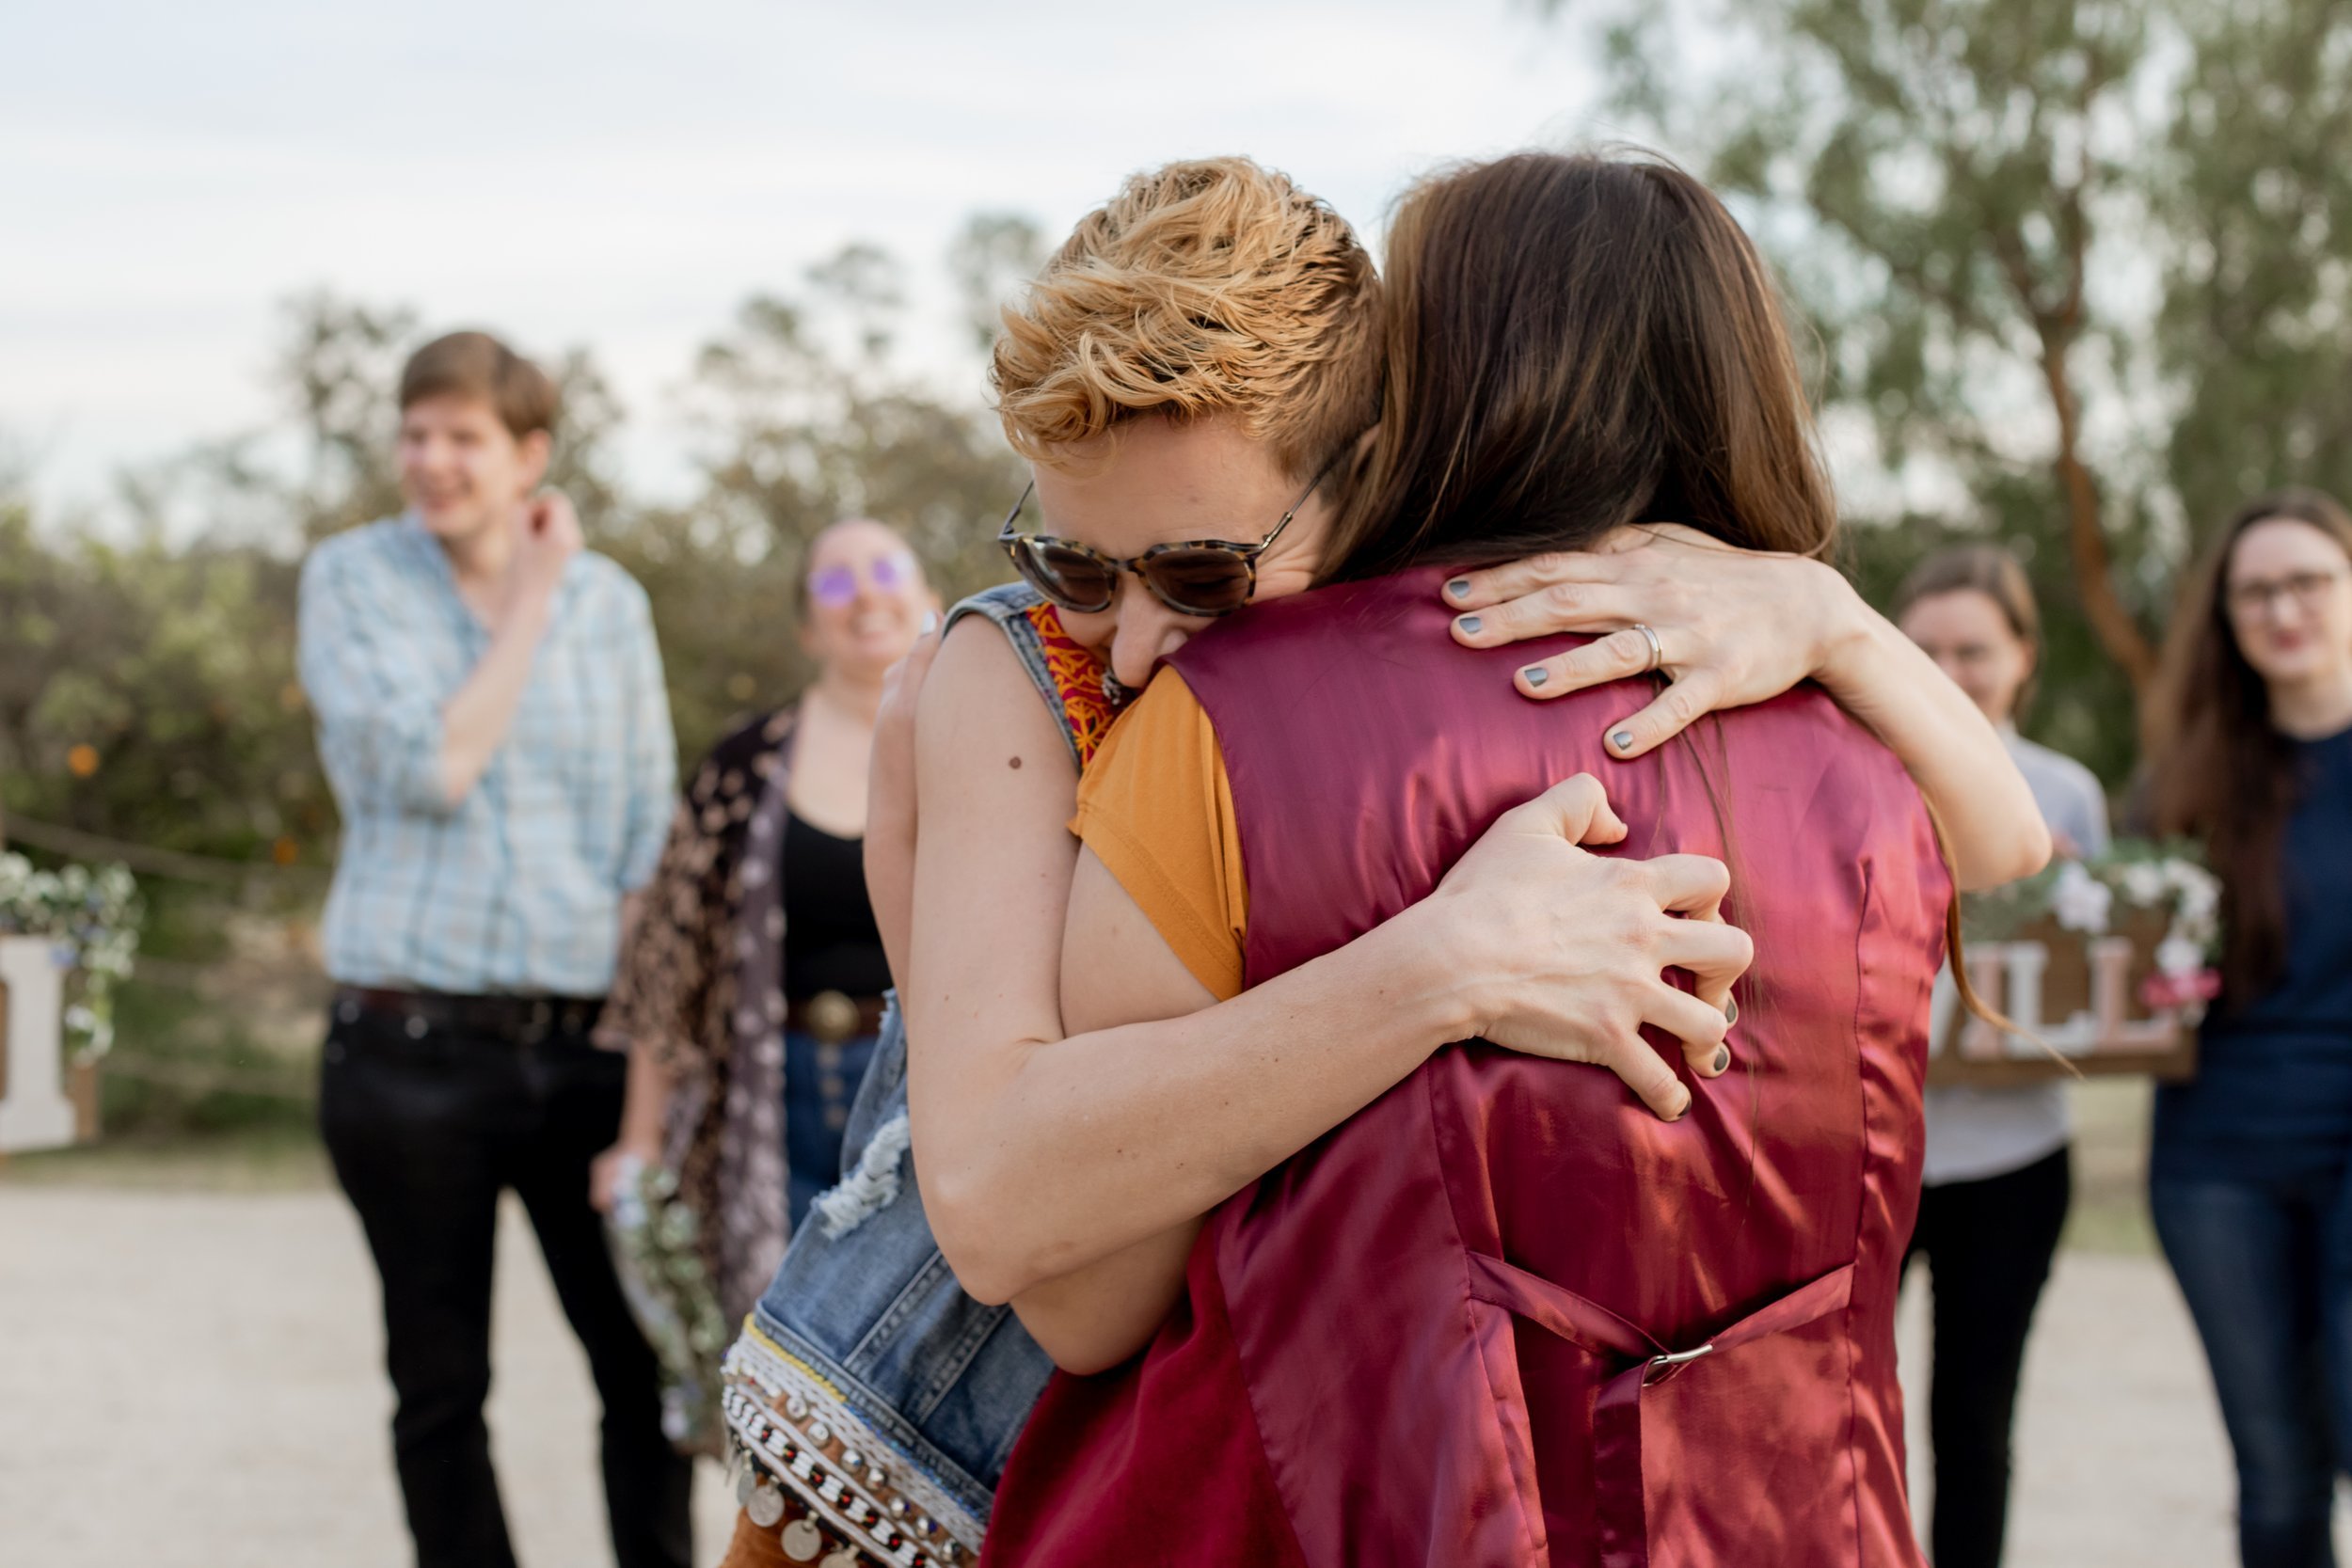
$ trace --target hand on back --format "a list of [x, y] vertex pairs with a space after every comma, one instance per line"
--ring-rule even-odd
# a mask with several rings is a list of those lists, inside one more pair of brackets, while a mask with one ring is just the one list
[[[1594, 776], [1580, 774], [1503, 816], [1455, 864], [1420, 911], [1444, 923], [1438, 940], [1450, 942], [1478, 1036], [1516, 1052], [1607, 1067], [1658, 1115], [1672, 1120], [1689, 1107], [1690, 1091], [1640, 1033], [1645, 1024], [1677, 1037], [1694, 1074], [1712, 1078], [1727, 1069], [1730, 988], [1754, 958], [1751, 940], [1720, 917], [1730, 877], [1721, 860], [1675, 853], [1647, 860], [1598, 857], [1580, 846], [1620, 843], [1627, 832]], [[1692, 976], [1693, 990], [1678, 990], [1663, 976], [1672, 968]]]
[[1564, 633], [1596, 633], [1597, 641], [1518, 669], [1513, 680], [1522, 693], [1542, 701], [1659, 669], [1669, 683], [1645, 708], [1610, 723], [1604, 740], [1610, 754], [1629, 759], [1653, 750], [1708, 713], [1764, 701], [1823, 671], [1848, 639], [1863, 606], [1850, 584], [1830, 566], [1800, 556], [1737, 548], [1680, 524], [1646, 524], [1617, 530], [1589, 551], [1549, 553], [1451, 578], [1441, 592], [1455, 614], [1454, 636], [1466, 646], [1493, 647]]

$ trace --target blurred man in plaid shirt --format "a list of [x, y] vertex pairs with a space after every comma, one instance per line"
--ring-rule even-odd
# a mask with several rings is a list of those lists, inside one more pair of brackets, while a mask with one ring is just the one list
[[422, 347], [403, 372], [398, 460], [407, 513], [325, 540], [304, 565], [299, 663], [344, 831], [324, 931], [328, 970], [337, 985], [322, 1074], [321, 1126], [340, 1180], [360, 1218], [382, 1281], [396, 1463], [422, 1568], [501, 1568], [514, 1562], [485, 1427], [494, 1227], [501, 1191], [520, 1196], [602, 1398], [603, 1480], [620, 1568], [681, 1568], [689, 1561], [689, 1466], [661, 1432], [657, 1365], [628, 1312], [588, 1196], [589, 1162], [617, 1135], [626, 1061], [590, 1043], [632, 894], [654, 871], [672, 809], [676, 764], [659, 653], [643, 589], [612, 561], [583, 551], [577, 516], [562, 494], [543, 490], [558, 399], [550, 378], [491, 336], [459, 332]]

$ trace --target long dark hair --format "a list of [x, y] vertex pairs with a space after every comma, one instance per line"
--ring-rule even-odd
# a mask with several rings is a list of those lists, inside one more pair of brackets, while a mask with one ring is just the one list
[[2285, 936], [2280, 868], [2284, 826], [2303, 788], [2292, 741], [2273, 723], [2266, 683], [2245, 657], [2230, 622], [2227, 602], [2229, 565], [2240, 537], [2257, 523], [2277, 519], [2300, 521], [2323, 532], [2352, 557], [2352, 516], [2334, 497], [2314, 489], [2288, 487], [2254, 499], [2232, 515], [2201, 563], [2178, 607], [2167, 640], [2158, 691], [2147, 713], [2145, 746], [2152, 763], [2153, 814], [2157, 831], [2201, 840], [2222, 889], [2224, 1005], [2238, 1006], [2265, 990], [2284, 967]]
[[[1617, 527], [1647, 521], [1679, 521], [1733, 546], [1822, 557], [1835, 546], [1837, 523], [1833, 492], [1815, 441], [1811, 404], [1771, 273], [1745, 233], [1711, 190], [1664, 158], [1629, 149], [1574, 154], [1526, 152], [1435, 175], [1401, 202], [1389, 238], [1388, 352], [1381, 422], [1357, 461], [1327, 558], [1327, 578], [1368, 578], [1422, 563], [1480, 564], [1591, 545]], [[1947, 936], [1959, 992], [1970, 1011], [2006, 1030], [2017, 1027], [1978, 996], [1967, 974], [1955, 898], [1947, 911]], [[1737, 855], [1724, 793], [1693, 747], [1730, 860]], [[1931, 804], [1936, 842], [1951, 859]]]
[[1573, 154], [1524, 152], [1428, 178], [1400, 203], [1390, 239], [1388, 349], [1382, 420], [1360, 462], [1327, 558], [1328, 578], [1370, 577], [1421, 562], [1481, 563], [1589, 544], [1621, 524], [1677, 520], [1736, 546], [1820, 556], [1836, 536], [1836, 506], [1815, 446], [1808, 397], [1770, 275], [1744, 232], [1708, 187], [1664, 159], [1630, 150]]

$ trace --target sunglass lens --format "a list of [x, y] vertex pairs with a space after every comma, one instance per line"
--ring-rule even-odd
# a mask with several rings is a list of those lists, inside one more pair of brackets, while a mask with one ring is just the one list
[[1178, 549], [1152, 555], [1144, 564], [1145, 575], [1163, 601], [1183, 611], [1207, 615], [1224, 614], [1241, 608], [1250, 598], [1253, 583], [1248, 563], [1240, 556], [1221, 550]]
[[1015, 562], [1023, 576], [1046, 597], [1063, 609], [1090, 613], [1108, 609], [1115, 595], [1111, 571], [1084, 553], [1052, 543], [1025, 542], [1015, 553]]

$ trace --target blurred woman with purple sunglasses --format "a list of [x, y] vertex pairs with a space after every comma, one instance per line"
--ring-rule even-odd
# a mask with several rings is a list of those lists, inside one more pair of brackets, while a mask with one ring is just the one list
[[[811, 540], [798, 591], [799, 640], [817, 674], [795, 701], [723, 738], [696, 771], [678, 805], [662, 861], [622, 958], [604, 1034], [631, 1052], [628, 1099], [619, 1141], [595, 1164], [593, 1200], [616, 1217], [625, 1271], [661, 1299], [637, 1304], [686, 1397], [673, 1399], [673, 1436], [691, 1443], [715, 1433], [702, 1406], [723, 1338], [704, 1350], [694, 1323], [715, 1306], [720, 1324], [739, 1323], [772, 1273], [815, 1196], [839, 1180], [844, 1127], [873, 1047], [890, 975], [863, 873], [867, 765], [885, 675], [935, 620], [940, 602], [903, 537], [881, 522], [856, 518], [834, 524]], [[664, 1283], [682, 1259], [663, 1259], [628, 1270], [632, 1222], [673, 1253], [677, 1231], [689, 1223], [707, 1288], [682, 1298]]]

